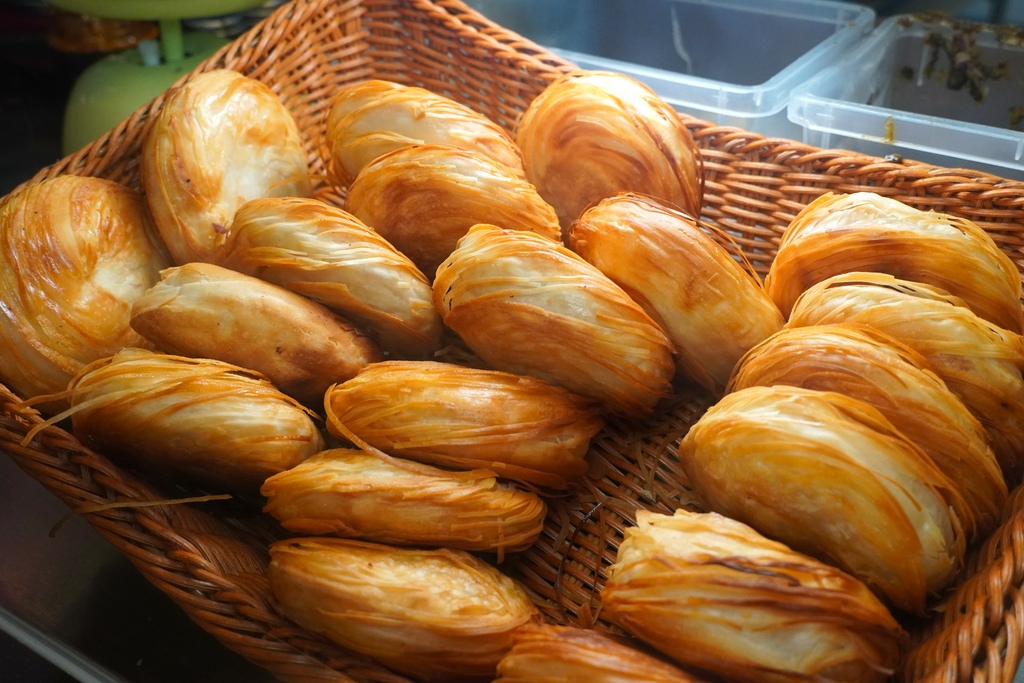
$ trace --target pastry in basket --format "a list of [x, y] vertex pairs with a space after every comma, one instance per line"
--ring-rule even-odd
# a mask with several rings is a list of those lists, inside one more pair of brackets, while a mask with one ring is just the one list
[[493, 683], [621, 683], [628, 681], [635, 683], [702, 683], [705, 679], [686, 672], [644, 651], [624, 638], [618, 638], [589, 629], [551, 624], [531, 625], [520, 627], [515, 633], [513, 647], [498, 664], [498, 676]]
[[568, 249], [535, 234], [482, 224], [473, 227], [439, 269], [433, 285], [434, 302], [447, 326], [490, 366], [510, 372], [538, 377], [600, 402], [609, 412], [635, 416], [650, 413], [658, 401], [669, 394], [675, 372], [674, 349], [659, 325], [611, 279]]
[[692, 136], [674, 109], [644, 84], [624, 74], [601, 71], [574, 71], [553, 81], [531, 102], [518, 121], [514, 137], [522, 152], [527, 178], [555, 210], [564, 230], [590, 205], [611, 194], [627, 191], [642, 192], [674, 204], [693, 216], [701, 216], [704, 180], [703, 162]]
[[271, 89], [258, 81], [231, 70], [220, 69], [198, 74], [170, 93], [144, 139], [140, 157], [141, 180], [154, 222], [176, 265], [196, 261], [216, 262], [215, 254], [225, 240], [235, 211], [247, 200], [272, 196], [306, 196], [312, 191], [307, 156], [295, 118]]
[[672, 516], [640, 510], [634, 527], [628, 528], [601, 594], [604, 616], [681, 663], [705, 670], [735, 683], [795, 683], [805, 681], [880, 683], [887, 681], [897, 665], [907, 636], [885, 606], [858, 579], [762, 536], [747, 525], [713, 513], [702, 514], [678, 510]]
[[730, 392], [753, 386], [791, 385], [811, 389], [838, 392], [866, 402], [877, 408], [894, 427], [922, 449], [962, 492], [964, 505], [955, 510], [968, 535], [968, 541], [989, 535], [1000, 521], [1008, 492], [1000, 467], [989, 445], [986, 431], [964, 404], [931, 369], [925, 358], [892, 337], [871, 327], [838, 324], [790, 328], [783, 330], [751, 350], [738, 365], [729, 386]]
[[749, 524], [764, 535], [836, 566], [857, 577], [894, 606], [913, 613], [923, 613], [928, 598], [948, 585], [961, 567], [965, 550], [965, 536], [955, 511], [965, 505], [955, 484], [914, 444], [894, 428], [874, 406], [838, 393], [778, 385], [770, 387], [749, 387], [726, 395], [693, 425], [679, 446], [680, 464], [700, 501], [707, 509]]
[[522, 156], [510, 134], [489, 118], [449, 98], [426, 89], [378, 79], [372, 79], [345, 86], [333, 95], [324, 128], [324, 155], [331, 183], [340, 188], [347, 187], [365, 165], [382, 154], [407, 145], [436, 144], [474, 151], [503, 166], [519, 178], [524, 176]]
[[403, 357], [428, 357], [441, 346], [443, 324], [432, 303], [430, 283], [421, 271], [405, 256], [376, 232], [347, 212], [313, 198], [266, 198], [248, 201], [235, 214], [230, 235], [220, 261], [221, 265], [282, 286], [320, 303], [376, 334], [385, 350]]
[[307, 405], [319, 407], [329, 386], [352, 377], [367, 364], [383, 360], [378, 344], [355, 326], [319, 304], [277, 285], [212, 264], [192, 263], [163, 270], [159, 281], [134, 303], [131, 315], [131, 326], [163, 352], [187, 356], [216, 359], [256, 371], [266, 376], [277, 388]]
[[167, 265], [141, 195], [123, 185], [99, 178], [65, 175], [35, 183], [6, 198], [0, 207], [0, 382], [24, 398], [63, 391], [72, 377], [87, 363], [109, 356], [126, 346], [143, 346], [146, 342], [129, 325], [131, 305], [159, 278], [159, 270]]
[[924, 211], [869, 191], [849, 194], [826, 193], [805, 207], [786, 228], [765, 281], [767, 291], [787, 316], [798, 296], [812, 285], [834, 275], [857, 271], [886, 273], [902, 279], [930, 284], [959, 297], [979, 316], [1014, 333], [1024, 332], [1024, 314], [1021, 307], [1021, 276], [1015, 265], [984, 230], [970, 220], [936, 211]]
[[799, 326], [844, 322], [872, 326], [897, 339], [926, 358], [931, 368], [962, 401], [985, 428], [1008, 485], [1012, 488], [1019, 484], [1024, 472], [1024, 339], [974, 314], [960, 299], [934, 287], [875, 273], [850, 273], [832, 277], [812, 287], [797, 300], [788, 325]]
[[736, 362], [746, 351], [783, 327], [783, 316], [752, 274], [738, 263], [705, 229], [695, 218], [650, 196], [628, 193], [610, 196], [585, 211], [568, 230], [568, 246], [625, 290], [665, 331], [678, 353], [676, 360], [679, 373], [720, 396]]
[[463, 551], [448, 549], [407, 549], [344, 539], [302, 538], [275, 542], [270, 547], [269, 583], [272, 596], [286, 615], [300, 625], [417, 680], [442, 682], [491, 681], [498, 663], [511, 647], [514, 631], [523, 625], [540, 622], [541, 616], [521, 586], [493, 566]]
[[332, 387], [324, 398], [328, 430], [334, 435], [400, 457], [444, 467], [464, 469], [486, 468], [504, 477], [560, 489], [587, 470], [586, 456], [591, 439], [603, 425], [597, 404], [541, 380], [494, 370], [469, 368], [435, 361], [389, 361], [370, 365], [352, 379]]
[[345, 203], [345, 209], [376, 231], [414, 262], [428, 278], [433, 279], [437, 267], [454, 249], [459, 239], [476, 223], [487, 222], [509, 229], [529, 231], [556, 241], [561, 239], [558, 221], [553, 209], [541, 198], [532, 185], [477, 152], [438, 145], [404, 146], [379, 157], [367, 164], [351, 184]]
[[87, 366], [73, 379], [66, 392], [72, 407], [50, 421], [71, 417], [74, 435], [85, 445], [116, 460], [120, 465], [175, 482], [196, 484], [220, 491], [255, 493], [268, 477], [292, 467], [323, 449], [323, 439], [312, 413], [255, 373], [220, 361], [173, 356], [131, 347]]
[[381, 454], [338, 447], [319, 453], [286, 471], [268, 478], [261, 490], [267, 501], [263, 510], [281, 522], [287, 530], [301, 534], [328, 534], [390, 544], [458, 548], [475, 551], [495, 551], [499, 554], [529, 548], [541, 532], [547, 507], [538, 495], [498, 481], [492, 471], [449, 471]]

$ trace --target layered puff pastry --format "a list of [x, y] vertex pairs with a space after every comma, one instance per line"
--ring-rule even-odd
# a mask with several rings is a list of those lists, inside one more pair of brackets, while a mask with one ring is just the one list
[[962, 565], [966, 543], [963, 526], [955, 511], [966, 505], [956, 485], [925, 454], [869, 404], [838, 393], [778, 385], [769, 387], [755, 386], [730, 393], [710, 408], [690, 429], [679, 445], [680, 464], [704, 508], [748, 524], [768, 537], [838, 567], [864, 582], [893, 606], [912, 613], [923, 614], [928, 598], [948, 585]]
[[787, 227], [765, 281], [767, 291], [787, 317], [798, 296], [812, 285], [835, 275], [858, 271], [885, 273], [900, 279], [932, 285], [959, 297], [979, 316], [1007, 330], [1018, 334], [1024, 331], [1024, 314], [1021, 307], [1021, 278], [1016, 266], [985, 231], [970, 220], [936, 211], [923, 211], [873, 192], [860, 192], [851, 194], [826, 193], [806, 206]]
[[461, 550], [399, 548], [344, 539], [322, 538], [300, 538], [274, 542], [270, 547], [269, 584], [272, 596], [287, 616], [300, 625], [417, 680], [442, 682], [491, 681], [498, 663], [511, 647], [514, 631], [525, 625], [541, 622], [541, 616], [521, 585], [489, 564]]
[[314, 198], [258, 198], [242, 205], [235, 214], [230, 236], [220, 259], [221, 265], [281, 286], [316, 301], [376, 334], [383, 349], [395, 357], [427, 358], [441, 347], [444, 325], [433, 306], [430, 282], [413, 262], [379, 234], [350, 213]]
[[157, 228], [176, 265], [197, 261], [214, 262], [229, 232], [235, 211], [249, 199], [278, 196], [308, 196], [312, 190], [311, 176], [305, 149], [295, 118], [273, 90], [261, 82], [231, 70], [218, 69], [198, 74], [171, 92], [143, 140], [140, 173], [146, 199]]
[[531, 184], [477, 152], [439, 145], [419, 145], [402, 147], [378, 157], [363, 167], [350, 186], [345, 202], [345, 209], [380, 234], [415, 263], [429, 279], [433, 279], [438, 266], [455, 248], [459, 240], [475, 224], [485, 222], [505, 228], [532, 232], [554, 241], [561, 241], [560, 228], [554, 210], [544, 201]]
[[524, 491], [497, 480], [493, 472], [485, 470], [451, 471], [375, 453], [345, 448], [332, 448], [315, 455], [292, 468], [268, 478], [260, 491], [268, 499], [263, 509], [293, 533], [309, 535], [325, 534], [390, 544], [458, 548], [466, 550], [497, 552], [499, 559], [507, 552], [522, 550], [532, 545], [542, 531], [547, 506], [536, 493]]
[[675, 373], [674, 348], [661, 327], [618, 285], [575, 253], [551, 241], [528, 232], [506, 230], [492, 225], [475, 225], [439, 269], [433, 285], [434, 302], [446, 325], [489, 365], [500, 370], [538, 377], [599, 402], [611, 413], [635, 416], [648, 414], [661, 399], [670, 394]]
[[323, 140], [330, 181], [338, 188], [347, 187], [366, 164], [383, 154], [407, 145], [443, 145], [475, 152], [504, 167], [517, 177], [524, 177], [522, 156], [512, 137], [501, 127], [483, 115], [443, 95], [421, 88], [379, 79], [372, 79], [344, 86], [332, 96], [324, 127]]
[[604, 424], [597, 403], [535, 378], [494, 370], [469, 368], [447, 363], [428, 361], [388, 361], [368, 366], [353, 378], [329, 389], [324, 400], [328, 430], [336, 436], [400, 457], [444, 467], [464, 469], [487, 468], [504, 477], [560, 490], [587, 470], [586, 456], [591, 439]]
[[159, 281], [134, 302], [131, 315], [131, 326], [162, 351], [178, 355], [216, 359], [262, 373], [280, 390], [310, 406], [321, 407], [325, 391], [334, 383], [347, 380], [369, 364], [383, 359], [378, 343], [346, 320], [307, 298], [271, 283], [216, 265], [196, 262], [163, 270]]
[[604, 616], [681, 663], [738, 683], [810, 683], [816, 681], [878, 683], [887, 680], [897, 665], [907, 636], [885, 606], [859, 581], [845, 573], [762, 536], [749, 526], [713, 513], [702, 514], [678, 510], [672, 516], [638, 510], [635, 526], [627, 528], [601, 595]]
[[998, 462], [989, 444], [986, 431], [965, 405], [930, 368], [926, 359], [894, 338], [872, 327], [838, 324], [786, 328], [753, 348], [739, 363], [729, 385], [729, 390], [734, 391], [753, 386], [791, 385], [810, 389], [837, 392], [866, 402], [878, 409], [896, 429], [921, 448], [961, 491], [964, 505], [957, 508], [956, 512], [971, 540], [988, 535], [1000, 521], [1008, 490]]
[[644, 84], [626, 75], [614, 72], [581, 70], [565, 74], [550, 83], [529, 105], [518, 120], [514, 135], [523, 156], [526, 176], [545, 200], [555, 208], [562, 226], [566, 228], [590, 205], [611, 194], [633, 191], [648, 194], [678, 206], [693, 216], [699, 216], [702, 208], [704, 180], [703, 161], [691, 135], [675, 110]]
[[745, 270], [720, 243], [707, 234], [696, 218], [652, 197], [624, 192], [604, 199], [584, 212], [568, 230], [568, 246], [624, 289], [665, 330], [677, 353], [676, 362], [680, 374], [720, 396], [736, 363], [745, 352], [783, 327], [784, 318], [750, 270]]
[[811, 287], [797, 300], [787, 324], [792, 327], [833, 323], [847, 323], [873, 327], [895, 338], [924, 357], [931, 368], [962, 401], [985, 428], [1008, 485], [1013, 488], [1024, 476], [1024, 342], [1021, 336], [995, 325], [972, 312], [961, 299], [935, 287], [878, 273], [849, 273], [829, 278]]
[[156, 235], [142, 196], [124, 185], [100, 178], [66, 175], [38, 182], [7, 198], [0, 207], [0, 340], [0, 380], [24, 399], [61, 391], [86, 364], [111, 355], [126, 346], [145, 346], [145, 340], [129, 326], [131, 305], [158, 279], [160, 270], [169, 264]]

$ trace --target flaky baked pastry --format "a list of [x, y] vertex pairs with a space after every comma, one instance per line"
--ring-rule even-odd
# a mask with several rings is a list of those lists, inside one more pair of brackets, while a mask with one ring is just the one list
[[307, 157], [295, 118], [269, 86], [231, 70], [217, 69], [197, 75], [170, 93], [144, 139], [140, 157], [140, 173], [145, 196], [157, 228], [176, 265], [197, 261], [216, 262], [216, 253], [228, 234], [235, 211], [246, 201], [260, 197], [309, 195], [312, 188]]
[[832, 277], [813, 286], [797, 300], [787, 325], [798, 326], [844, 322], [874, 327], [899, 340], [925, 357], [931, 368], [962, 401], [986, 429], [1008, 485], [1012, 487], [1021, 481], [1024, 469], [1024, 338], [987, 321], [972, 312], [961, 299], [934, 287], [875, 273], [850, 273]]
[[160, 269], [168, 265], [141, 195], [127, 187], [106, 179], [65, 175], [38, 182], [7, 198], [0, 207], [0, 361], [0, 380], [23, 399], [62, 391], [86, 363], [109, 356], [126, 346], [143, 346], [147, 343], [129, 325], [131, 305], [158, 279]]
[[328, 430], [337, 437], [360, 440], [375, 448], [395, 456], [451, 468], [487, 468], [505, 477], [560, 489], [587, 470], [585, 458], [591, 439], [603, 425], [597, 404], [539, 379], [494, 370], [476, 369], [432, 361], [389, 361], [370, 365], [352, 379], [330, 388], [325, 397]]
[[749, 526], [713, 513], [701, 514], [678, 510], [672, 516], [640, 510], [634, 527], [627, 528], [601, 595], [604, 616], [676, 660], [739, 683], [788, 683], [828, 681], [855, 683], [880, 683], [887, 680], [897, 665], [906, 636], [886, 607], [860, 582], [845, 573], [762, 536]]
[[332, 384], [349, 379], [368, 364], [383, 359], [376, 342], [350, 323], [317, 303], [277, 285], [212, 264], [192, 263], [163, 270], [159, 281], [134, 303], [131, 316], [131, 326], [163, 352], [187, 356], [216, 359], [256, 371], [266, 376], [280, 390], [310, 406], [322, 406], [324, 393]]
[[418, 268], [383, 237], [346, 211], [312, 198], [266, 198], [247, 202], [236, 212], [229, 239], [221, 258], [222, 265], [282, 286], [316, 301], [375, 333], [384, 349], [403, 357], [427, 357], [440, 347], [443, 327], [440, 317], [432, 305], [430, 283]]
[[398, 548], [343, 539], [323, 538], [301, 538], [274, 542], [270, 547], [269, 584], [272, 595], [286, 615], [303, 627], [322, 634], [349, 649], [368, 656], [397, 671], [425, 681], [491, 681], [499, 661], [511, 647], [513, 634], [518, 627], [539, 621], [541, 616], [519, 584], [487, 563], [463, 551], [444, 549], [427, 550]]
[[74, 378], [66, 392], [72, 407], [52, 420], [71, 417], [74, 435], [85, 445], [111, 457], [124, 466], [174, 481], [199, 484], [216, 491], [255, 493], [267, 477], [290, 468], [323, 449], [324, 442], [312, 413], [255, 373], [216, 360], [187, 358], [130, 348], [89, 364]]
[[892, 337], [871, 327], [837, 324], [790, 328], [783, 330], [752, 349], [739, 363], [729, 385], [730, 392], [752, 386], [792, 385], [811, 389], [838, 392], [866, 402], [878, 409], [894, 427], [922, 449], [959, 489], [965, 504], [956, 508], [956, 512], [970, 540], [988, 535], [1000, 521], [1008, 492], [1000, 467], [989, 445], [985, 430], [965, 405], [930, 368], [926, 359]]
[[929, 596], [947, 586], [961, 566], [965, 549], [965, 536], [954, 510], [964, 505], [955, 484], [920, 450], [867, 403], [837, 393], [780, 385], [750, 387], [726, 395], [693, 425], [679, 446], [680, 464], [705, 508], [748, 524], [766, 536], [849, 572], [898, 608], [921, 614]]
[[720, 396], [736, 362], [749, 349], [783, 327], [782, 315], [750, 271], [746, 270], [689, 215], [654, 198], [631, 193], [622, 193], [606, 198], [585, 211], [568, 230], [568, 246], [625, 290], [663, 328], [678, 354], [675, 362], [681, 374]]
[[518, 120], [514, 136], [522, 152], [527, 179], [536, 186], [539, 193], [555, 209], [564, 230], [590, 205], [611, 194], [628, 191], [642, 192], [669, 202], [696, 216], [701, 214], [704, 180], [703, 161], [690, 133], [673, 108], [644, 84], [624, 74], [605, 71], [574, 71], [551, 82], [531, 103]]
[[496, 683], [653, 683], [702, 683], [704, 679], [686, 672], [618, 638], [589, 629], [551, 624], [535, 625], [531, 624], [518, 628], [514, 635], [512, 648], [499, 663]]
[[290, 469], [268, 478], [260, 491], [268, 499], [263, 509], [290, 531], [301, 534], [327, 534], [390, 544], [458, 548], [474, 551], [492, 551], [501, 554], [530, 547], [541, 532], [547, 507], [538, 495], [497, 481], [493, 472], [485, 470], [449, 471], [405, 460], [347, 448], [327, 449]]
[[598, 401], [610, 412], [636, 416], [650, 412], [658, 401], [669, 394], [675, 370], [673, 347], [659, 325], [612, 280], [570, 250], [532, 233], [506, 230], [482, 223], [471, 230], [439, 269], [433, 285], [434, 302], [446, 325], [491, 366], [505, 371], [538, 377]]
[[416, 264], [429, 279], [433, 279], [438, 266], [453, 250], [462, 236], [476, 223], [487, 222], [508, 229], [530, 231], [554, 241], [561, 241], [560, 228], [554, 211], [541, 197], [532, 185], [478, 152], [437, 145], [405, 146], [376, 158], [364, 167], [351, 184], [345, 203], [345, 209], [379, 233]]
[[871, 191], [849, 194], [826, 193], [806, 206], [787, 227], [765, 281], [766, 289], [787, 316], [800, 293], [814, 284], [837, 274], [859, 271], [881, 272], [902, 279], [930, 284], [959, 297], [979, 316], [1015, 333], [1024, 332], [1024, 314], [1021, 307], [1021, 278], [1017, 268], [984, 230], [970, 220], [935, 211], [923, 211]]
[[523, 177], [522, 155], [511, 137], [505, 130], [485, 116], [443, 95], [421, 88], [378, 79], [371, 79], [346, 86], [332, 96], [324, 130], [325, 157], [331, 182], [339, 187], [347, 187], [366, 164], [382, 154], [410, 144], [440, 144], [474, 151], [507, 168], [515, 175]]

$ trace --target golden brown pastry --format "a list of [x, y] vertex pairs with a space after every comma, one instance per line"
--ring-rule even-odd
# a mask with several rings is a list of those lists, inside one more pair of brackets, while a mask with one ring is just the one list
[[986, 429], [1007, 483], [1011, 488], [1021, 481], [1024, 467], [1024, 339], [977, 316], [960, 299], [934, 287], [875, 273], [850, 273], [832, 277], [812, 287], [798, 299], [788, 324], [792, 327], [843, 322], [874, 327], [904, 343], [926, 358], [931, 368], [962, 401]]
[[922, 614], [928, 597], [948, 585], [962, 564], [966, 541], [954, 509], [963, 506], [955, 486], [920, 449], [892, 427], [877, 410], [864, 402], [836, 393], [779, 385], [770, 387], [751, 387], [728, 394], [695, 422], [679, 446], [680, 463], [694, 491], [706, 508], [755, 527], [760, 533], [849, 572], [900, 609]]
[[427, 357], [440, 348], [443, 324], [432, 303], [430, 283], [421, 271], [405, 256], [376, 232], [347, 212], [312, 198], [268, 198], [249, 201], [236, 211], [230, 237], [221, 258], [222, 265], [276, 284], [314, 300], [377, 334], [385, 350], [404, 357]]
[[493, 472], [482, 470], [452, 472], [408, 461], [353, 449], [337, 448], [323, 451], [288, 470], [268, 478], [261, 490], [267, 501], [264, 510], [290, 531], [302, 534], [328, 534], [389, 544], [460, 548], [465, 550], [506, 552], [522, 550], [532, 545], [542, 531], [547, 506], [536, 493], [523, 491], [497, 481]]
[[550, 624], [523, 626], [514, 633], [514, 646], [498, 665], [497, 683], [642, 683], [702, 683], [703, 679], [688, 673], [617, 638], [588, 629]]
[[573, 252], [537, 235], [481, 224], [472, 229], [438, 271], [433, 287], [434, 302], [446, 325], [490, 366], [512, 373], [535, 376], [600, 402], [610, 412], [633, 416], [649, 413], [660, 400], [669, 394], [675, 370], [674, 349], [659, 325], [613, 281]]
[[383, 359], [377, 343], [359, 330], [321, 305], [276, 285], [213, 264], [193, 263], [167, 269], [161, 273], [161, 279], [134, 303], [131, 318], [132, 327], [164, 352], [193, 357], [212, 358], [262, 373], [280, 390], [310, 406], [321, 406], [327, 387], [352, 377], [365, 366]]
[[570, 248], [613, 280], [662, 327], [677, 351], [676, 366], [682, 375], [720, 396], [736, 362], [746, 351], [783, 327], [782, 315], [756, 279], [703, 230], [696, 219], [652, 197], [624, 192], [607, 198], [588, 209], [571, 226], [567, 235]]
[[144, 139], [140, 159], [141, 180], [154, 222], [176, 265], [196, 261], [217, 262], [216, 253], [226, 239], [235, 211], [246, 201], [260, 197], [309, 195], [312, 189], [306, 152], [295, 119], [275, 93], [263, 83], [228, 69], [218, 69], [197, 75], [170, 93]]
[[505, 167], [516, 176], [523, 177], [522, 156], [512, 138], [505, 130], [485, 116], [449, 98], [422, 88], [381, 80], [372, 79], [343, 87], [333, 96], [324, 129], [324, 142], [330, 180], [338, 187], [347, 187], [366, 164], [382, 154], [410, 144], [438, 144], [474, 151]]
[[129, 325], [130, 308], [136, 299], [158, 279], [160, 269], [168, 265], [141, 196], [124, 185], [98, 178], [66, 175], [44, 180], [8, 197], [0, 207], [0, 348], [0, 380], [22, 398], [59, 392], [86, 363], [111, 355], [126, 346], [142, 346], [146, 343]]
[[108, 359], [102, 359], [87, 366], [69, 385], [70, 413], [75, 436], [87, 445], [127, 466], [174, 481], [189, 481], [221, 491], [256, 492], [267, 477], [293, 467], [323, 448], [323, 440], [310, 412], [259, 376], [241, 368], [213, 360], [177, 357], [139, 349], [124, 349]]
[[331, 388], [325, 398], [328, 431], [341, 438], [355, 438], [391, 455], [436, 465], [460, 469], [483, 468], [492, 470], [505, 477], [560, 489], [587, 470], [586, 456], [591, 439], [603, 425], [596, 403], [537, 379], [494, 370], [476, 369], [432, 361], [389, 361], [370, 365], [352, 379]]
[[986, 432], [964, 404], [929, 367], [925, 358], [886, 334], [869, 327], [835, 324], [785, 329], [751, 350], [738, 365], [729, 387], [731, 392], [753, 386], [792, 385], [814, 390], [834, 391], [866, 402], [878, 409], [894, 427], [922, 449], [961, 491], [965, 505], [957, 507], [956, 512], [968, 535], [968, 541], [988, 535], [1000, 521], [1008, 493], [999, 465], [989, 445]]
[[475, 224], [485, 222], [509, 229], [529, 231], [558, 242], [561, 238], [558, 221], [553, 209], [540, 197], [532, 185], [477, 152], [436, 145], [402, 147], [378, 157], [363, 168], [350, 186], [345, 205], [346, 210], [379, 233], [416, 264], [429, 279], [433, 279], [437, 267], [453, 250], [462, 236]]
[[1015, 333], [1024, 332], [1024, 314], [1021, 307], [1021, 277], [1014, 264], [985, 231], [970, 220], [934, 211], [922, 211], [895, 200], [868, 191], [849, 194], [826, 193], [805, 207], [785, 230], [765, 282], [767, 291], [787, 317], [798, 295], [812, 285], [837, 274], [859, 271], [886, 273], [898, 278], [933, 285], [961, 298], [979, 316]]
[[907, 636], [882, 603], [860, 582], [845, 573], [766, 538], [744, 524], [713, 513], [701, 514], [678, 510], [671, 516], [640, 510], [634, 527], [628, 528], [602, 593], [603, 615], [681, 663], [697, 667], [737, 683], [809, 683], [813, 681], [880, 683], [887, 680], [897, 665]]
[[519, 584], [492, 566], [463, 551], [404, 549], [343, 539], [303, 538], [274, 542], [270, 547], [269, 584], [273, 597], [288, 617], [303, 627], [322, 634], [350, 650], [365, 655], [397, 671], [425, 681], [490, 681], [494, 676], [498, 662], [511, 647], [514, 630], [524, 625], [539, 622], [541, 617]]
[[692, 137], [675, 110], [644, 84], [624, 74], [602, 71], [577, 71], [563, 75], [551, 83], [528, 106], [517, 123], [515, 139], [522, 152], [527, 179], [534, 184], [542, 197], [553, 206], [564, 230], [590, 205], [611, 194], [632, 191], [651, 195], [675, 205], [694, 216], [701, 215], [704, 180], [703, 161]]

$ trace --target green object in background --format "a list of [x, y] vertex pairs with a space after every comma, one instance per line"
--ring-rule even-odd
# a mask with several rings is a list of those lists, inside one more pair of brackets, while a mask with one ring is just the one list
[[197, 17], [219, 16], [250, 9], [260, 5], [263, 0], [49, 0], [50, 4], [69, 12], [93, 16], [118, 19], [141, 20], [177, 19]]
[[[163, 92], [177, 80], [229, 41], [215, 35], [202, 32], [180, 33], [180, 55], [172, 43], [171, 57], [149, 66], [142, 58], [147, 45], [106, 56], [90, 66], [77, 79], [71, 91], [65, 110], [62, 140], [63, 154], [70, 154], [100, 137], [141, 106]], [[160, 46], [156, 50], [155, 55], [159, 55]]]

